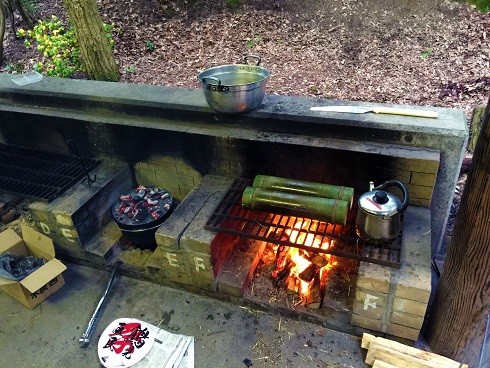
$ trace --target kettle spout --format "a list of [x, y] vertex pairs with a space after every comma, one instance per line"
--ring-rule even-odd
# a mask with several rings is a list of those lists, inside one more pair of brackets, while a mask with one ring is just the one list
[[374, 183], [375, 182], [371, 181], [369, 183], [369, 191], [372, 191], [374, 188]]

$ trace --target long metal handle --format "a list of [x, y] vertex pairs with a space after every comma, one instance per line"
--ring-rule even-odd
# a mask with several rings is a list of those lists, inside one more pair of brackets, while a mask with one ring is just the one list
[[104, 293], [99, 302], [82, 336], [79, 340], [81, 347], [84, 348], [88, 346], [91, 337], [95, 329], [96, 325], [98, 321], [99, 314], [105, 302], [107, 296], [115, 278], [118, 269], [121, 263], [119, 260], [114, 267]]

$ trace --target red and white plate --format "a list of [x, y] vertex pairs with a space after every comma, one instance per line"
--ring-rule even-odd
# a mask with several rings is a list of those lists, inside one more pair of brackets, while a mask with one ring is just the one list
[[129, 367], [142, 360], [151, 349], [154, 342], [154, 331], [151, 325], [133, 318], [120, 318], [112, 322], [104, 331], [99, 338], [98, 347], [98, 353], [99, 359], [103, 366], [108, 368], [117, 367]]

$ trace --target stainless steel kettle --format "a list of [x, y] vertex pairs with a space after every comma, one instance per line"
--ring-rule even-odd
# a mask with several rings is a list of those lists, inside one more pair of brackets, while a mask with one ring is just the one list
[[[370, 183], [370, 191], [361, 195], [358, 202], [358, 212], [356, 220], [356, 231], [359, 237], [369, 243], [377, 245], [386, 245], [394, 241], [400, 233], [401, 227], [401, 214], [407, 209], [409, 198], [408, 189], [404, 184], [397, 180], [390, 180], [374, 188], [373, 182]], [[388, 187], [397, 187], [402, 191], [403, 197], [402, 201], [392, 193], [385, 191]]]

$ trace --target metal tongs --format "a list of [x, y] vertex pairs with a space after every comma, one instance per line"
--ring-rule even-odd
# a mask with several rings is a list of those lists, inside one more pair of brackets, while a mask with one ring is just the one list
[[107, 296], [115, 278], [118, 269], [121, 263], [119, 260], [115, 265], [104, 293], [99, 302], [82, 336], [79, 340], [80, 344], [82, 348], [86, 348], [90, 341], [92, 335], [94, 331], [99, 318], [99, 314], [103, 307]]

